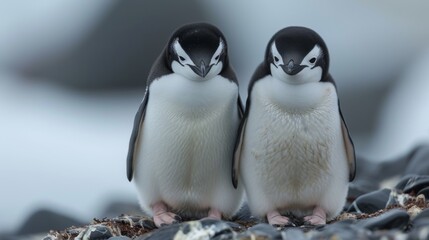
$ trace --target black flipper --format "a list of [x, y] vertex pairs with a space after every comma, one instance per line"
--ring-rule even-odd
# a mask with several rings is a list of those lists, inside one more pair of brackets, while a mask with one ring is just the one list
[[[348, 163], [349, 169], [349, 181], [353, 181], [355, 177], [356, 171], [356, 159], [354, 145], [349, 132], [347, 125], [345, 121], [341, 110], [339, 98], [338, 101], [338, 106], [341, 119], [341, 126], [344, 145], [346, 151], [346, 155]], [[329, 82], [332, 83], [335, 87], [336, 90], [336, 86], [335, 82], [330, 74], [328, 74], [326, 78], [321, 81], [325, 82]]]
[[341, 110], [339, 102], [338, 103], [339, 111], [341, 118], [341, 122], [342, 134], [344, 142], [349, 169], [349, 181], [353, 181], [355, 177], [356, 171], [356, 159], [354, 145], [349, 133], [347, 126], [342, 113]]
[[130, 139], [128, 152], [127, 159], [127, 177], [129, 181], [131, 181], [133, 177], [133, 171], [134, 159], [139, 136], [141, 134], [140, 130], [143, 124], [147, 105], [149, 96], [149, 88], [146, 88], [146, 91], [142, 102], [135, 116], [133, 128], [132, 133]]

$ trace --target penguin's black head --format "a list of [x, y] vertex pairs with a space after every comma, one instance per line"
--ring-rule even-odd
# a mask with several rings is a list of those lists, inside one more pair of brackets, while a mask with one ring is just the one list
[[173, 72], [180, 74], [189, 79], [198, 81], [210, 79], [219, 74], [228, 63], [227, 54], [227, 47], [225, 39], [221, 31], [212, 25], [204, 23], [196, 23], [183, 26], [176, 31], [171, 38], [168, 44], [167, 55], [167, 63]]
[[287, 27], [276, 33], [269, 42], [266, 52], [265, 61], [269, 68], [273, 77], [277, 78], [291, 84], [300, 84], [310, 82], [316, 82], [321, 81], [328, 75], [329, 61], [329, 54], [326, 45], [321, 37], [313, 30], [303, 27]]

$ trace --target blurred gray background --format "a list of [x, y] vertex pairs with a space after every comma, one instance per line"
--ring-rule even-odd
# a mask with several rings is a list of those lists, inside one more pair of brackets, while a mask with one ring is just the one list
[[25, 220], [38, 209], [48, 209], [71, 217], [82, 222], [88, 222], [94, 217], [101, 217], [126, 211], [122, 206], [134, 206], [137, 202], [132, 184], [127, 181], [125, 173], [125, 161], [134, 115], [143, 96], [146, 76], [153, 61], [160, 52], [174, 29], [188, 22], [203, 21], [219, 26], [228, 40], [230, 58], [239, 78], [242, 98], [246, 98], [247, 83], [255, 68], [262, 60], [267, 42], [275, 32], [286, 26], [297, 25], [309, 27], [317, 31], [327, 43], [331, 57], [330, 71], [337, 83], [343, 111], [356, 146], [357, 154], [375, 161], [389, 160], [406, 152], [418, 143], [429, 140], [429, 31], [426, 25], [429, 21], [429, 2], [389, 0], [373, 1], [285, 1], [275, 0], [253, 1], [244, 0], [192, 1], [179, 1], [61, 0], [41, 0], [37, 1], [7, 0], [0, 3], [0, 233], [22, 230]]

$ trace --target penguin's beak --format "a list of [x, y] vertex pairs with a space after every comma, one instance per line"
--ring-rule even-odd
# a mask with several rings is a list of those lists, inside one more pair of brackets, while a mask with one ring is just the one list
[[207, 75], [210, 70], [212, 66], [210, 66], [206, 65], [204, 61], [202, 60], [201, 60], [199, 68], [198, 66], [192, 66], [193, 71], [198, 75], [203, 78]]
[[284, 72], [288, 74], [289, 75], [295, 75], [300, 72], [300, 71], [306, 67], [305, 65], [300, 65], [294, 64], [294, 62], [292, 58], [288, 63], [287, 65], [283, 65], [281, 66]]

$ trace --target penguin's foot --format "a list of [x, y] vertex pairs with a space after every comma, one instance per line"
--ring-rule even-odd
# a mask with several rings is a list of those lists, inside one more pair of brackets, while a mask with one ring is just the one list
[[304, 220], [308, 223], [312, 225], [325, 225], [326, 223], [326, 213], [323, 209], [319, 207], [315, 207], [313, 211], [313, 215], [308, 216], [304, 217]]
[[222, 214], [219, 210], [211, 208], [208, 213], [208, 216], [205, 218], [204, 219], [220, 220], [222, 219]]
[[275, 226], [284, 226], [292, 224], [289, 218], [281, 215], [278, 211], [270, 211], [272, 212], [268, 212], [266, 216], [269, 224]]
[[168, 225], [180, 222], [181, 220], [180, 216], [177, 215], [171, 212], [167, 212], [167, 206], [162, 202], [158, 202], [152, 205], [153, 216], [153, 219], [155, 224], [158, 228], [164, 226], [164, 225]]

